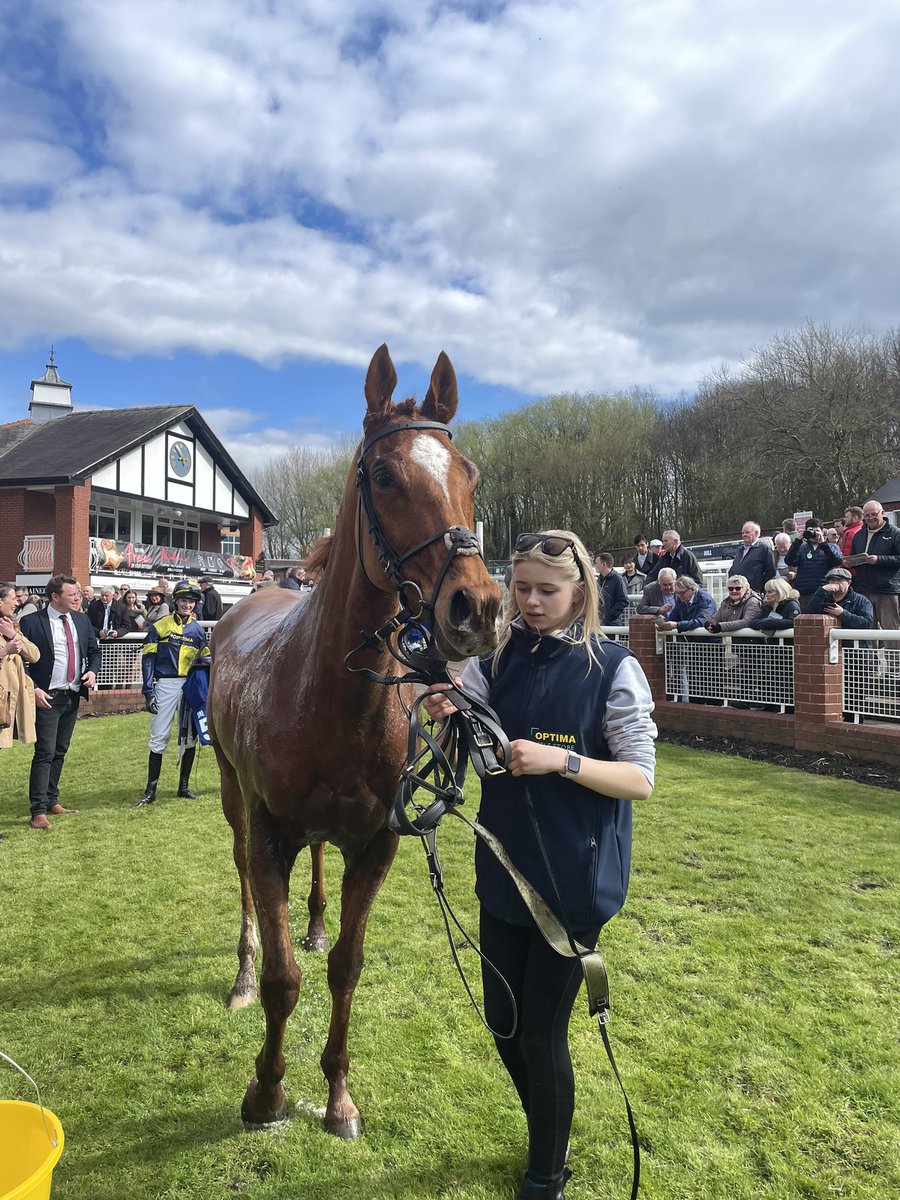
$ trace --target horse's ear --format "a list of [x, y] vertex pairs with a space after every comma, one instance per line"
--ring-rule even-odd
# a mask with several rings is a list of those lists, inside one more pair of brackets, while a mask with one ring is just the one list
[[397, 383], [397, 375], [386, 344], [382, 344], [373, 356], [367, 372], [364, 391], [369, 415], [374, 416], [386, 415], [391, 411], [393, 393]]
[[433, 370], [429, 387], [421, 407], [422, 416], [446, 424], [452, 420], [457, 410], [458, 400], [457, 378], [449, 357], [442, 350]]

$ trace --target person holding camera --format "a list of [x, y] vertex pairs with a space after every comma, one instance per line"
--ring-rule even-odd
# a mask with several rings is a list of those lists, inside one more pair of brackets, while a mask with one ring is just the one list
[[[163, 755], [171, 735], [172, 725], [182, 699], [182, 693], [188, 673], [198, 658], [209, 656], [205, 632], [195, 618], [195, 609], [201, 598], [200, 588], [188, 581], [180, 581], [174, 586], [172, 594], [175, 611], [150, 626], [143, 645], [141, 661], [146, 708], [152, 715], [149, 749], [148, 779], [145, 791], [133, 807], [149, 805], [155, 801]], [[196, 795], [188, 786], [197, 746], [189, 742], [182, 755], [178, 796], [195, 799]]]
[[802, 537], [796, 540], [785, 556], [785, 563], [796, 572], [792, 582], [798, 594], [801, 611], [806, 612], [810, 599], [824, 582], [828, 572], [841, 564], [843, 556], [839, 546], [826, 540], [823, 524], [817, 517], [807, 519]]
[[823, 583], [810, 598], [806, 610], [807, 614], [819, 614], [833, 617], [838, 619], [842, 628], [853, 629], [869, 629], [874, 627], [874, 611], [871, 602], [864, 596], [854, 591], [851, 586], [852, 578], [850, 571], [846, 568], [838, 567], [827, 572]]

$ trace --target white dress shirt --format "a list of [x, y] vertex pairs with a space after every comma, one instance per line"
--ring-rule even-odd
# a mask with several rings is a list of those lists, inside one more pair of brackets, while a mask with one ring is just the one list
[[81, 686], [80, 660], [78, 634], [70, 613], [66, 614], [72, 635], [75, 657], [74, 669], [76, 677], [70, 684], [67, 679], [69, 664], [68, 643], [61, 618], [64, 615], [51, 606], [47, 607], [54, 649], [54, 663], [50, 683], [50, 691], [69, 687], [76, 692]]

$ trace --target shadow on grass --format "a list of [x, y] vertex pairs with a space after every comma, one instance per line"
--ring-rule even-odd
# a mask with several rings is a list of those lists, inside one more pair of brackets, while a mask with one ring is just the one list
[[156, 1001], [202, 994], [220, 1000], [224, 1011], [231, 984], [226, 972], [215, 977], [198, 978], [197, 967], [203, 960], [219, 963], [222, 958], [222, 951], [192, 949], [188, 951], [172, 951], [164, 965], [158, 957], [123, 957], [93, 962], [90, 966], [79, 968], [67, 965], [59, 970], [42, 973], [18, 974], [14, 979], [0, 980], [0, 1005], [21, 1003], [21, 995], [47, 996], [56, 994], [63, 984], [67, 1004], [93, 999], [113, 1000], [119, 998], [143, 999], [149, 997]]

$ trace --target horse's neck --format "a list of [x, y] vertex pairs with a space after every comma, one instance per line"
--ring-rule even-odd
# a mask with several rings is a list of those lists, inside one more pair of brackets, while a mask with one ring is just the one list
[[[354, 675], [344, 665], [344, 657], [399, 610], [396, 594], [380, 591], [366, 577], [358, 559], [354, 538], [339, 538], [337, 533], [323, 577], [309, 601], [315, 606], [297, 632], [300, 653], [304, 659], [315, 658], [315, 676], [346, 684], [363, 679]], [[394, 661], [387, 653], [377, 658], [369, 651], [360, 653], [350, 666], [366, 666], [382, 672]], [[388, 694], [389, 689], [379, 686], [373, 698]], [[311, 640], [308, 619], [314, 622]]]

